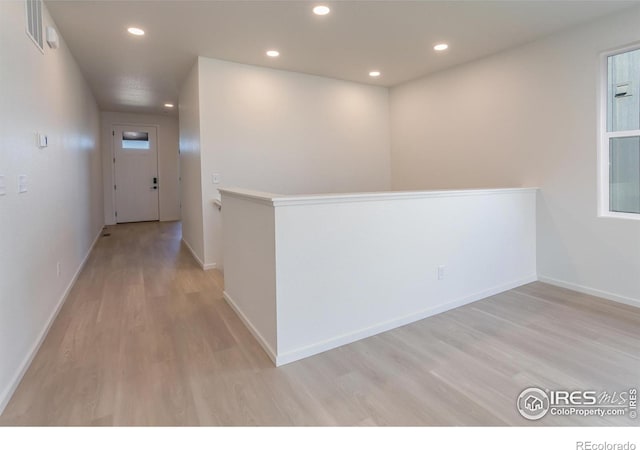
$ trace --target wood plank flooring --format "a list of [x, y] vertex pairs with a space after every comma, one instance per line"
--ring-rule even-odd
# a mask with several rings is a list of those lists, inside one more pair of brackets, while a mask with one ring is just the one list
[[547, 417], [534, 423], [520, 417], [515, 406], [517, 395], [527, 386], [614, 391], [640, 385], [640, 310], [540, 283], [535, 283], [276, 369], [222, 297], [223, 278], [218, 271], [203, 272], [180, 242], [180, 223], [140, 223], [109, 227], [112, 236], [101, 238], [46, 339], [1, 419], [0, 425], [510, 425], [639, 425], [639, 421], [618, 417]]

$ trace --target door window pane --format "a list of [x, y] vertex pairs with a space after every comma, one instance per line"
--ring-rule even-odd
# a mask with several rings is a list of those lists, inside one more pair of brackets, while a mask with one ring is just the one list
[[640, 213], [640, 137], [632, 137], [610, 138], [610, 210], [615, 212]]
[[130, 131], [124, 131], [122, 138], [122, 149], [141, 150], [146, 150], [150, 149], [149, 138], [148, 132]]

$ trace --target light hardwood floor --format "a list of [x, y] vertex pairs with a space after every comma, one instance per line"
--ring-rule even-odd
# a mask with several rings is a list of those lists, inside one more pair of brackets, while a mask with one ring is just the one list
[[618, 390], [640, 385], [640, 310], [540, 283], [535, 283], [276, 369], [222, 297], [223, 278], [218, 271], [203, 272], [180, 242], [180, 223], [142, 223], [108, 227], [112, 236], [101, 238], [46, 339], [2, 417], [1, 425], [506, 425], [638, 425], [638, 421], [622, 418], [547, 417], [534, 423], [520, 417], [515, 406], [517, 396], [525, 387]]

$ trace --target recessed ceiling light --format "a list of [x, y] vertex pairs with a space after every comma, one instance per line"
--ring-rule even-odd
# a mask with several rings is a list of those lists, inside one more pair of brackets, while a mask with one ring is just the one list
[[379, 77], [381, 74], [381, 72], [379, 71], [370, 71], [369, 74], [370, 77]]
[[280, 55], [279, 51], [275, 50], [270, 50], [266, 52], [267, 56], [272, 57], [278, 57]]
[[318, 5], [313, 8], [313, 13], [317, 15], [322, 15], [320, 16], [326, 15], [330, 13], [330, 9], [328, 6], [324, 5]]
[[439, 51], [443, 51], [448, 49], [449, 45], [445, 43], [441, 43], [434, 46], [434, 50]]
[[168, 108], [173, 108], [174, 106], [174, 104], [170, 103], [165, 103], [164, 106]]
[[141, 36], [145, 34], [145, 31], [139, 28], [133, 27], [129, 27], [127, 30], [129, 33], [137, 36]]

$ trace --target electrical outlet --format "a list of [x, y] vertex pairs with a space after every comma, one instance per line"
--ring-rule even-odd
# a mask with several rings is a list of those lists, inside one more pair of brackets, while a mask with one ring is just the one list
[[58, 277], [60, 277], [61, 273], [61, 263], [58, 261], [56, 265], [57, 278]]
[[445, 277], [445, 266], [443, 265], [437, 267], [437, 279], [439, 280], [443, 280]]

